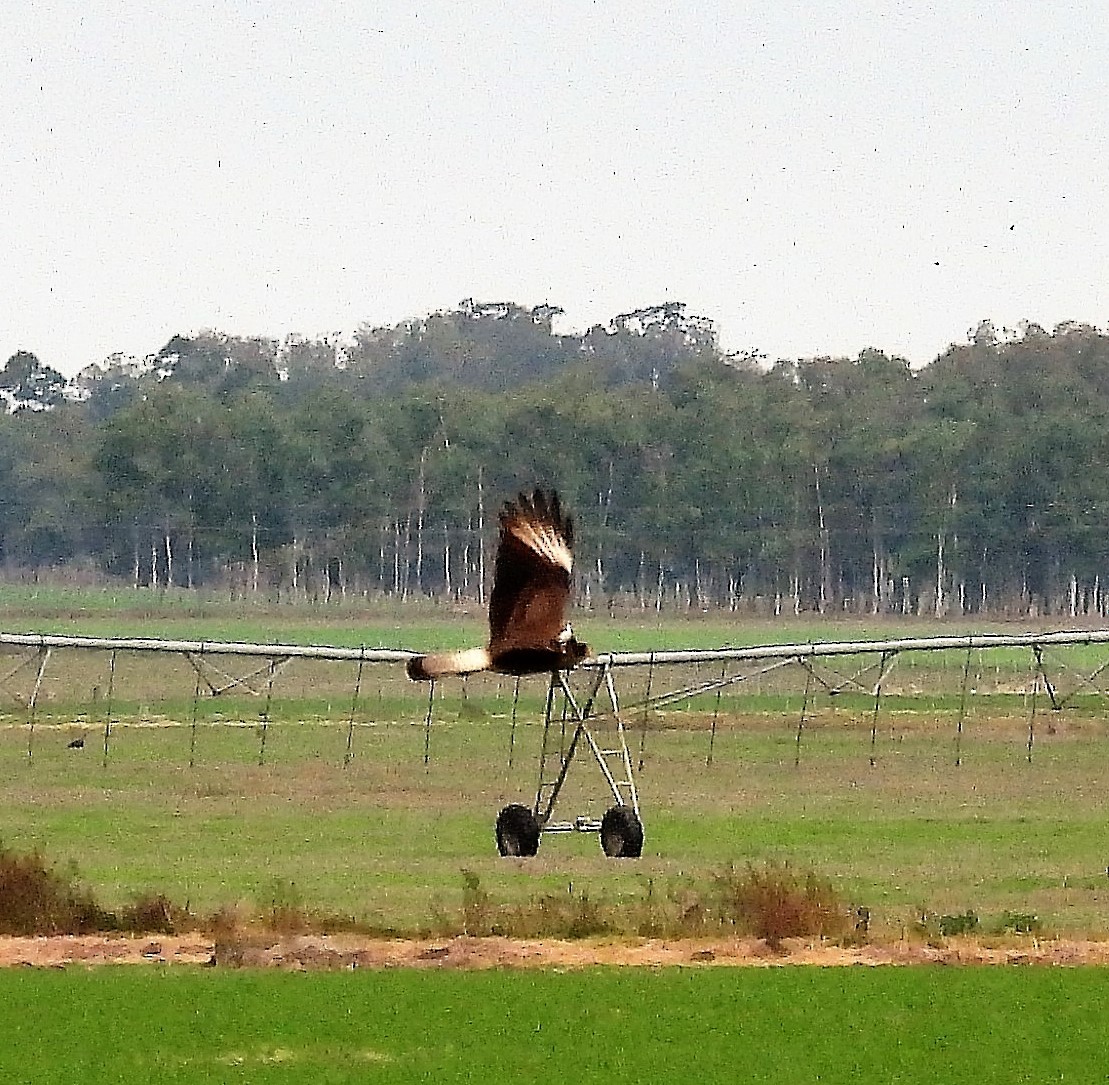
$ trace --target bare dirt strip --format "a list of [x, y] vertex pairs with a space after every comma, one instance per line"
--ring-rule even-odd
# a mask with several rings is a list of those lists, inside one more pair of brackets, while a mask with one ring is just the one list
[[0, 938], [0, 966], [60, 967], [117, 964], [187, 964], [214, 967], [267, 967], [301, 971], [370, 968], [579, 968], [602, 965], [661, 967], [668, 966], [883, 966], [920, 964], [973, 965], [1070, 965], [1109, 964], [1109, 942], [1032, 938], [1004, 945], [987, 945], [970, 939], [952, 938], [939, 945], [910, 942], [845, 948], [819, 942], [788, 940], [775, 950], [756, 939], [598, 941], [519, 940], [494, 937], [429, 940], [382, 940], [349, 935], [307, 935], [279, 939], [255, 937], [216, 943], [204, 936], [125, 937], [87, 936]]

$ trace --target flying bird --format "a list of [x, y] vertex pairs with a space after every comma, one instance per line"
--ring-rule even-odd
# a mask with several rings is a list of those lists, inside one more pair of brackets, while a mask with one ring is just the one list
[[500, 533], [489, 607], [490, 638], [487, 647], [417, 656], [408, 661], [407, 674], [413, 681], [488, 671], [518, 676], [572, 668], [588, 655], [588, 645], [576, 640], [564, 617], [571, 586], [573, 532], [572, 517], [563, 513], [557, 492], [536, 489], [530, 496], [522, 493], [513, 501], [506, 502], [499, 516]]

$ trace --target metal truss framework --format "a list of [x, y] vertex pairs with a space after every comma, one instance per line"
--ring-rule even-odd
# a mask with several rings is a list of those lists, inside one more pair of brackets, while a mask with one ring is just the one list
[[[580, 755], [592, 756], [617, 807], [627, 809], [640, 821], [640, 808], [627, 736], [629, 714], [663, 708], [715, 691], [718, 711], [723, 690], [787, 667], [798, 667], [805, 673], [805, 693], [797, 733], [798, 752], [812, 691], [831, 696], [850, 690], [872, 695], [871, 760], [873, 764], [882, 687], [904, 653], [961, 650], [966, 653], [958, 731], [960, 739], [966, 711], [967, 680], [972, 652], [1026, 647], [1030, 652], [1030, 692], [1034, 719], [1037, 693], [1042, 689], [1052, 710], [1060, 710], [1080, 692], [1098, 690], [1098, 680], [1109, 668], [1109, 655], [1094, 668], [1081, 672], [1052, 655], [1049, 669], [1049, 650], [1086, 645], [1109, 645], [1109, 629], [1010, 634], [984, 634], [850, 641], [837, 641], [698, 650], [605, 653], [584, 661], [576, 671], [586, 686], [575, 693], [568, 673], [552, 673], [547, 693], [537, 787], [532, 811], [539, 833], [603, 832], [600, 821], [583, 816], [559, 821], [553, 815], [573, 760]], [[405, 663], [416, 653], [391, 649], [71, 636], [0, 632], [0, 653], [15, 657], [14, 664], [0, 669], [0, 689], [13, 693], [15, 679], [34, 673], [29, 694], [15, 697], [26, 709], [32, 731], [39, 692], [54, 650], [85, 650], [113, 653], [123, 652], [175, 654], [186, 658], [197, 674], [197, 689], [215, 698], [233, 689], [269, 699], [277, 672], [293, 659], [348, 661], [363, 665]], [[719, 675], [653, 693], [654, 675], [676, 665], [720, 665]], [[617, 691], [617, 675], [647, 667], [647, 690], [642, 700], [622, 706]], [[605, 724], [613, 737], [606, 743], [598, 739], [597, 724]], [[708, 759], [711, 763], [717, 723], [714, 711]], [[427, 738], [430, 734], [434, 687], [428, 700]], [[1034, 736], [1030, 723], [1029, 757]]]

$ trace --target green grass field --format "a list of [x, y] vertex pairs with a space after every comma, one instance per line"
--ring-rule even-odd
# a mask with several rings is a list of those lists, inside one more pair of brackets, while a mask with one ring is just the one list
[[999, 1083], [1103, 1080], [1109, 1060], [1109, 974], [1103, 969], [628, 969], [573, 972], [380, 972], [298, 974], [116, 967], [87, 970], [25, 970], [0, 972], [5, 1037], [0, 1053], [0, 1077], [39, 1085], [112, 1082], [294, 1082], [537, 1081], [549, 1077], [576, 1082], [801, 1082]]
[[[422, 930], [461, 904], [463, 869], [473, 872], [495, 901], [517, 902], [559, 892], [616, 906], [699, 893], [719, 871], [772, 860], [830, 878], [846, 904], [870, 908], [876, 933], [897, 938], [926, 912], [940, 915], [976, 911], [986, 927], [1008, 912], [1035, 913], [1049, 933], [1109, 932], [1104, 765], [1109, 755], [1104, 693], [1086, 689], [1066, 712], [1031, 711], [1026, 651], [930, 654], [899, 660], [877, 717], [865, 678], [836, 698], [805, 690], [805, 675], [793, 667], [646, 717], [634, 704], [644, 696], [717, 676], [715, 667], [619, 675], [633, 751], [645, 754], [638, 778], [648, 837], [642, 860], [606, 861], [592, 836], [549, 837], [532, 862], [501, 861], [493, 849], [493, 821], [501, 805], [534, 797], [544, 682], [524, 682], [513, 729], [511, 679], [483, 678], [438, 687], [428, 765], [424, 763], [426, 688], [409, 683], [396, 668], [295, 661], [273, 677], [255, 677], [256, 696], [195, 697], [198, 677], [185, 659], [109, 653], [55, 653], [46, 672], [33, 716], [25, 703], [35, 679], [35, 662], [0, 656], [7, 700], [0, 703], [0, 842], [68, 864], [112, 907], [148, 891], [161, 891], [198, 912], [238, 904], [257, 909], [288, 900], [387, 929]], [[481, 639], [479, 618], [460, 623], [429, 605], [382, 614], [345, 608], [266, 608], [128, 593], [35, 592], [0, 590], [0, 626], [10, 631], [54, 631], [252, 641], [422, 647]], [[892, 636], [937, 631], [934, 625], [792, 622], [771, 625], [683, 619], [661, 625], [650, 619], [576, 622], [598, 647], [643, 648]], [[596, 767], [584, 760], [573, 768], [559, 815], [601, 814], [608, 800]], [[1075, 648], [1057, 660], [1060, 687], [1078, 689], [1076, 675], [1099, 665], [1098, 648]], [[863, 661], [840, 660], [841, 676]], [[85, 749], [66, 747], [78, 735]]]
[[[592, 836], [546, 838], [535, 860], [499, 860], [491, 831], [500, 804], [533, 797], [544, 683], [524, 683], [513, 728], [513, 683], [492, 678], [442, 685], [424, 765], [426, 692], [390, 669], [296, 663], [218, 698], [196, 697], [197, 675], [184, 659], [60, 652], [49, 661], [34, 714], [26, 708], [37, 662], [0, 654], [0, 842], [75, 866], [103, 903], [115, 907], [154, 889], [202, 914], [230, 904], [258, 913], [290, 903], [386, 929], [418, 931], [464, 911], [463, 870], [495, 907], [555, 896], [602, 907], [634, 924], [659, 901], [683, 909], [732, 866], [783, 861], [831, 880], [845, 904], [871, 909], [873, 938], [935, 937], [919, 918], [977, 912], [987, 938], [1006, 912], [1038, 915], [1045, 935], [1109, 933], [1104, 770], [1109, 753], [1104, 693], [1077, 680], [1101, 664], [1095, 649], [1051, 659], [1061, 690], [1081, 693], [1062, 714], [1032, 704], [1026, 653], [940, 653], [900, 660], [877, 715], [864, 678], [835, 698], [810, 689], [796, 667], [658, 713], [634, 707], [643, 696], [713, 677], [694, 669], [620, 676], [648, 832], [643, 859], [605, 860]], [[153, 966], [0, 970], [0, 1081], [164, 1082], [533, 1081], [553, 1072], [573, 1082], [1020, 1082], [1104, 1080], [1108, 1056], [1109, 970], [1095, 968], [663, 969], [307, 973]], [[423, 648], [481, 639], [479, 616], [460, 622], [429, 607], [405, 610], [258, 608], [186, 596], [0, 588], [0, 629], [24, 631]], [[654, 621], [642, 617], [574, 623], [598, 648], [649, 649], [953, 632], [949, 626], [798, 622]], [[598, 812], [607, 804], [596, 769], [584, 761], [572, 771], [561, 813]]]

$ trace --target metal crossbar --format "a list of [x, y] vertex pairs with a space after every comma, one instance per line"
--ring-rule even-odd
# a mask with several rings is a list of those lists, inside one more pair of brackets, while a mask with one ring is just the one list
[[[639, 800], [615, 678], [618, 669], [649, 667], [646, 698], [631, 707], [646, 711], [714, 692], [722, 690], [784, 667], [797, 666], [806, 672], [806, 696], [798, 729], [798, 757], [811, 684], [815, 682], [830, 696], [852, 687], [873, 693], [871, 717], [871, 758], [873, 763], [883, 683], [903, 653], [954, 650], [965, 652], [960, 727], [965, 713], [970, 654], [975, 650], [1026, 648], [1031, 650], [1031, 717], [1029, 721], [1028, 756], [1032, 756], [1038, 690], [1042, 687], [1053, 709], [1060, 709], [1081, 688], [1091, 686], [1109, 667], [1107, 660], [1083, 676], [1059, 664], [1079, 686], [1063, 696], [1049, 675], [1044, 655], [1048, 649], [1088, 645], [1109, 645], [1109, 629], [796, 643], [686, 650], [604, 653], [582, 662], [577, 670], [589, 682], [585, 698], [575, 695], [566, 673], [553, 673], [548, 687], [534, 816], [542, 832], [601, 830], [601, 822], [580, 816], [571, 822], [554, 822], [553, 813], [575, 756], [588, 750], [618, 807], [630, 808], [639, 819]], [[237, 687], [267, 698], [266, 721], [275, 674], [293, 659], [346, 661], [364, 664], [405, 664], [417, 653], [401, 649], [271, 644], [0, 632], [0, 651], [21, 657], [0, 676], [0, 688], [12, 683], [26, 668], [34, 668], [34, 688], [24, 702], [28, 709], [29, 755], [39, 693], [54, 649], [120, 652], [177, 654], [187, 659], [197, 674], [197, 696], [203, 684], [213, 697]], [[652, 696], [651, 683], [657, 667], [718, 663], [720, 676]], [[613, 724], [615, 739], [607, 748], [598, 742], [593, 728], [602, 722]], [[831, 661], [849, 656], [864, 658], [853, 674], [842, 673]], [[424, 755], [428, 761], [434, 686], [429, 693]], [[237, 677], [229, 663], [217, 664], [219, 657], [239, 657], [243, 673]], [[111, 723], [109, 709], [105, 738], [105, 758]], [[877, 670], [872, 687], [863, 678]]]
[[[606, 667], [594, 678], [584, 701], [578, 701], [563, 671], [552, 674], [546, 704], [539, 776], [534, 806], [534, 814], [542, 832], [599, 831], [601, 822], [579, 815], [571, 822], [554, 822], [552, 816], [572, 763], [584, 743], [596, 763], [617, 806], [629, 806], [639, 819], [639, 802], [630, 754], [611, 667]], [[550, 772], [548, 766], [552, 758], [550, 730], [555, 721], [556, 692], [560, 694], [575, 723], [569, 744], [559, 753], [555, 770]], [[590, 723], [610, 718], [615, 721], [615, 742], [611, 748], [604, 748], [597, 740]], [[610, 711], [598, 713], [595, 708], [602, 687], [608, 695]]]

